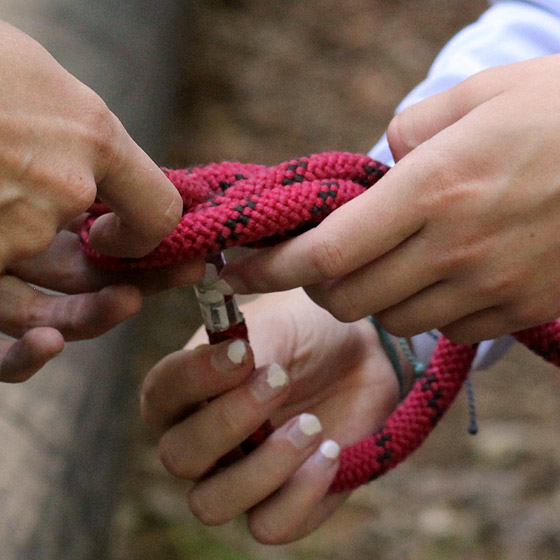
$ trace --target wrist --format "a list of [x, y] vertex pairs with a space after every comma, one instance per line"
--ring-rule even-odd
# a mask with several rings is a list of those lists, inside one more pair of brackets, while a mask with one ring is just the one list
[[424, 374], [426, 368], [424, 363], [417, 358], [414, 352], [410, 339], [402, 337], [397, 337], [385, 331], [371, 315], [368, 319], [375, 328], [379, 338], [380, 343], [395, 373], [399, 387], [399, 399], [403, 400], [410, 391], [415, 383], [416, 379]]
[[409, 393], [413, 386], [416, 379], [414, 367], [407, 357], [401, 345], [401, 338], [390, 335], [399, 359], [400, 366], [402, 371], [402, 384], [401, 401]]

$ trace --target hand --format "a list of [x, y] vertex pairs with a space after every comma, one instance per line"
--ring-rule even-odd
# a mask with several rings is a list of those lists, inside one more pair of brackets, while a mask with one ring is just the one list
[[557, 147], [560, 129], [560, 56], [551, 56], [483, 71], [453, 88], [409, 108], [393, 119], [388, 129], [388, 139], [398, 164], [372, 188], [331, 215], [315, 229], [272, 249], [258, 252], [228, 264], [222, 277], [239, 293], [269, 292], [303, 285], [310, 296], [342, 321], [352, 321], [372, 313], [388, 331], [404, 337], [437, 327], [455, 342], [472, 343], [546, 322], [560, 315], [560, 185]]
[[[141, 303], [139, 288], [148, 293], [198, 279], [202, 274], [202, 263], [198, 262], [156, 273], [143, 273], [138, 275], [112, 274], [96, 270], [83, 259], [73, 227], [82, 220], [81, 214], [98, 198], [114, 211], [99, 218], [91, 229], [91, 244], [100, 251], [119, 256], [140, 257], [155, 247], [177, 224], [182, 211], [182, 201], [174, 186], [128, 135], [122, 126], [97, 95], [70, 75], [34, 39], [0, 21], [0, 44], [2, 52], [0, 98], [2, 109], [0, 144], [0, 331], [20, 339], [15, 342], [0, 341], [0, 381], [25, 380], [63, 349], [65, 341], [93, 337], [111, 328], [139, 310]], [[65, 296], [47, 295], [29, 284], [69, 294]]]
[[[189, 343], [186, 351], [179, 351], [165, 358], [150, 371], [143, 385], [142, 410], [145, 420], [161, 434], [159, 445], [162, 462], [174, 475], [196, 481], [188, 497], [190, 509], [205, 524], [222, 524], [247, 511], [250, 530], [257, 540], [264, 543], [285, 543], [301, 538], [317, 527], [346, 499], [348, 494], [326, 494], [338, 467], [333, 440], [344, 446], [352, 444], [379, 428], [398, 401], [398, 385], [395, 374], [380, 345], [374, 328], [368, 321], [344, 324], [313, 304], [301, 290], [261, 297], [244, 309], [251, 339], [251, 349], [240, 341], [197, 346], [204, 337], [200, 331]], [[277, 429], [259, 448], [225, 468], [215, 470], [216, 461], [238, 447], [268, 417]], [[275, 388], [265, 381], [270, 375]], [[288, 377], [277, 367], [270, 364], [279, 364]], [[322, 422], [321, 432], [315, 416]]]
[[97, 250], [119, 256], [135, 257], [144, 255], [156, 246], [178, 223], [182, 210], [182, 202], [179, 194], [161, 171], [133, 141], [116, 118], [97, 95], [67, 72], [37, 43], [26, 35], [7, 24], [0, 22], [0, 45], [2, 56], [0, 67], [0, 101], [2, 108], [0, 143], [0, 270], [17, 261], [38, 255], [49, 247], [57, 231], [89, 208], [97, 197], [115, 212], [100, 217], [92, 227], [91, 242]]
[[[198, 281], [205, 271], [202, 259], [159, 270], [115, 273], [99, 269], [89, 262], [80, 249], [78, 234], [74, 231], [62, 230], [56, 237], [50, 248], [37, 257], [19, 262], [8, 268], [6, 274], [0, 276], [0, 331], [18, 339], [14, 341], [0, 340], [0, 382], [20, 382], [26, 380], [63, 349], [65, 341], [80, 340], [97, 336], [107, 331], [139, 311], [144, 295]], [[47, 294], [41, 288], [61, 292]], [[79, 220], [74, 225], [79, 231]]]

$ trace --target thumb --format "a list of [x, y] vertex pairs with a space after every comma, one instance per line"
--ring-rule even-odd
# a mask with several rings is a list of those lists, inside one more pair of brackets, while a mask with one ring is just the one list
[[91, 227], [90, 236], [91, 245], [100, 252], [121, 257], [141, 257], [157, 246], [165, 236], [171, 233], [181, 218], [183, 203], [177, 189], [153, 161], [149, 157], [131, 138], [119, 122], [115, 120], [114, 145], [114, 152], [109, 166], [97, 181], [98, 197], [114, 212], [100, 216]]
[[504, 90], [503, 72], [499, 69], [492, 69], [483, 71], [468, 78], [459, 84], [449, 89], [425, 99], [403, 110], [392, 119], [387, 130], [387, 138], [395, 161], [400, 160], [411, 151], [424, 142], [461, 119], [478, 106], [499, 94]]

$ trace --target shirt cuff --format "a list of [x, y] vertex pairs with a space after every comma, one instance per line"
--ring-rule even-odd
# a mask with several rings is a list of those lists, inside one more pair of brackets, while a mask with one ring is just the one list
[[[477, 351], [472, 366], [473, 371], [487, 369], [504, 356], [514, 343], [515, 339], [509, 335], [505, 335], [494, 340], [482, 341], [478, 346]], [[431, 331], [411, 337], [412, 348], [418, 360], [427, 366], [430, 361], [436, 347], [438, 340], [441, 335], [438, 331]]]

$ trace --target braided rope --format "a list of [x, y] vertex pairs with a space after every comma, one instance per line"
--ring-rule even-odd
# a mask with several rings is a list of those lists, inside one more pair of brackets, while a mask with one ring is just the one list
[[103, 267], [118, 270], [161, 267], [197, 256], [218, 252], [228, 247], [244, 245], [255, 246], [270, 245], [308, 229], [319, 223], [329, 213], [363, 192], [383, 175], [389, 168], [363, 155], [334, 153], [312, 155], [271, 167], [227, 162], [184, 170], [164, 170], [183, 198], [184, 215], [174, 232], [163, 241], [157, 249], [142, 259], [118, 259], [99, 254], [89, 247], [88, 229], [96, 216], [91, 217], [82, 233], [83, 246], [85, 253]]
[[[313, 227], [339, 206], [364, 192], [388, 171], [388, 167], [363, 155], [347, 153], [323, 153], [300, 158], [272, 167], [227, 162], [184, 170], [164, 170], [181, 195], [184, 203], [184, 214], [177, 228], [150, 254], [140, 259], [118, 259], [95, 252], [89, 244], [89, 228], [97, 216], [90, 216], [81, 233], [82, 247], [87, 256], [102, 267], [114, 270], [144, 269], [161, 267], [199, 256], [212, 254], [232, 246], [262, 246], [271, 245]], [[331, 487], [334, 492], [351, 490], [380, 476], [397, 465], [419, 447], [454, 400], [470, 370], [477, 346], [456, 344], [441, 336], [428, 367], [405, 399], [390, 416], [381, 430], [342, 451], [339, 470]], [[513, 334], [517, 339], [545, 359], [560, 367], [560, 323], [553, 322]], [[245, 326], [236, 326], [229, 332], [214, 337], [211, 343], [234, 336], [247, 337]], [[267, 434], [258, 433], [251, 438], [256, 444]]]

